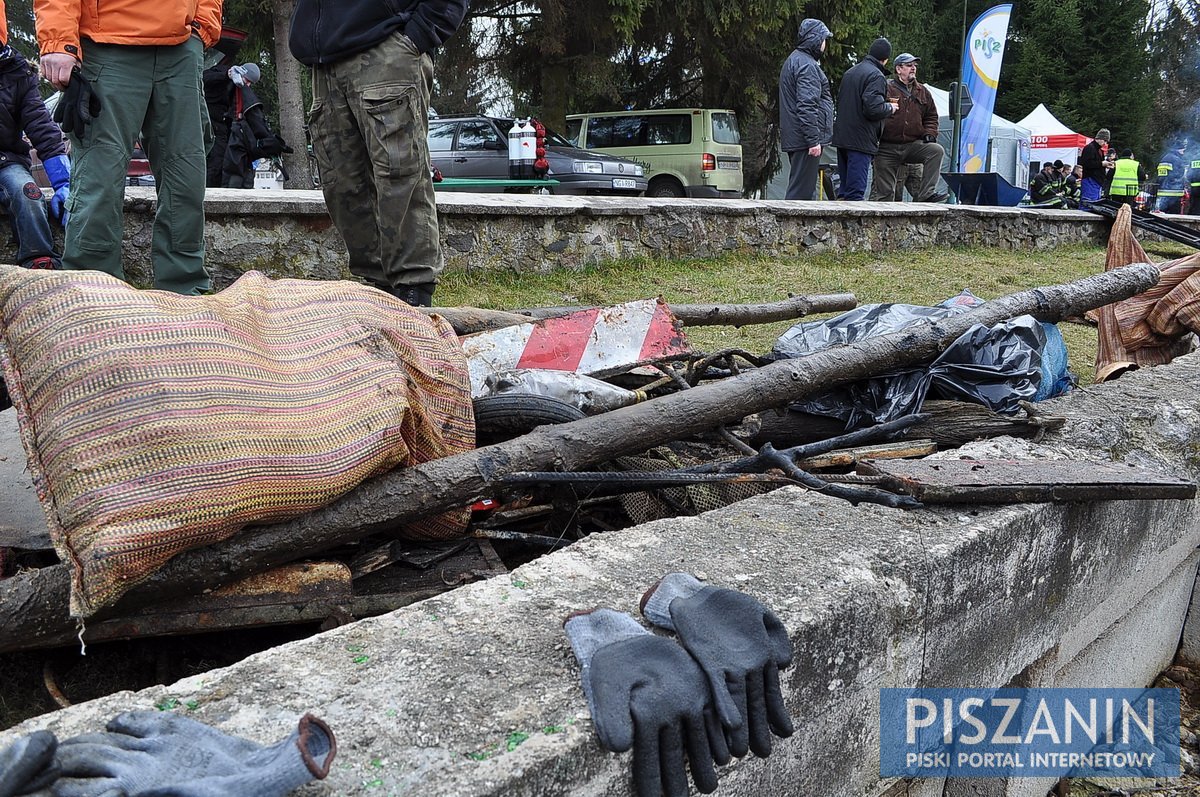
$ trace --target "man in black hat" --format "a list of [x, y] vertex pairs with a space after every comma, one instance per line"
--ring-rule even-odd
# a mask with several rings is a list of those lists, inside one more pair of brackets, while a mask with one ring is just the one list
[[919, 58], [909, 53], [902, 53], [893, 61], [896, 77], [887, 81], [887, 100], [897, 104], [897, 111], [884, 122], [881, 140], [873, 162], [874, 174], [871, 201], [894, 201], [899, 174], [907, 172], [906, 165], [920, 165], [922, 175], [913, 197], [918, 202], [944, 202], [949, 194], [936, 191], [945, 151], [937, 141], [939, 129], [938, 112], [932, 96], [928, 89], [916, 79]]
[[1061, 161], [1053, 162], [1047, 161], [1042, 164], [1042, 168], [1031, 180], [1029, 189], [1031, 202], [1040, 207], [1051, 208], [1062, 208], [1067, 206], [1065, 181], [1061, 178], [1056, 163], [1061, 167]]
[[897, 104], [887, 100], [886, 65], [891, 56], [891, 44], [885, 37], [874, 41], [869, 49], [867, 57], [845, 72], [838, 95], [837, 113], [833, 128], [833, 145], [837, 148], [840, 183], [839, 199], [862, 201], [867, 189], [867, 176], [873, 158], [878, 150], [884, 121], [897, 112]]

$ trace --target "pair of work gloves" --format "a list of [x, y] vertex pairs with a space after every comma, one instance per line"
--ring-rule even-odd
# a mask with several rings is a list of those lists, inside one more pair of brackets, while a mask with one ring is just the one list
[[[53, 117], [65, 133], [74, 134], [77, 139], [83, 138], [90, 123], [101, 112], [101, 103], [79, 67], [75, 67], [65, 90], [56, 105]], [[71, 171], [69, 157], [64, 154], [45, 159], [43, 163], [54, 193], [49, 202], [50, 215], [65, 228], [69, 220], [68, 202]]]
[[714, 764], [724, 764], [751, 751], [764, 758], [772, 751], [772, 734], [787, 739], [794, 729], [783, 700], [778, 672], [791, 664], [793, 649], [786, 630], [777, 617], [753, 597], [735, 590], [706, 586], [686, 572], [667, 574], [641, 597], [641, 613], [655, 626], [676, 633], [678, 641], [651, 633], [631, 616], [604, 608], [571, 614], [563, 624], [581, 668], [582, 683], [601, 745], [614, 753], [633, 749], [633, 780], [638, 797], [685, 797], [689, 793], [685, 759], [698, 791], [711, 794], [718, 784]]
[[143, 711], [122, 713], [108, 722], [106, 732], [80, 735], [59, 743], [49, 731], [34, 731], [0, 752], [0, 797], [140, 797], [280, 797], [314, 779], [323, 779], [328, 773], [337, 749], [333, 731], [321, 720], [307, 713], [287, 738], [269, 747], [228, 735], [203, 723], [167, 712]]

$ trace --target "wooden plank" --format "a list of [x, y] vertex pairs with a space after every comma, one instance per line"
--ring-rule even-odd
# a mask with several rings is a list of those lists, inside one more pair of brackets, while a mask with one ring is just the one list
[[878, 444], [838, 450], [821, 455], [800, 459], [796, 464], [801, 468], [807, 470], [836, 467], [847, 467], [867, 459], [898, 459], [924, 457], [937, 451], [937, 445], [931, 440], [913, 440], [892, 443]]
[[[176, 599], [143, 608], [124, 617], [87, 623], [83, 638], [89, 643], [157, 636], [167, 636], [254, 627], [322, 621], [351, 605], [353, 598], [349, 568], [339, 562], [314, 562], [286, 565], [242, 579], [214, 590], [207, 594]], [[42, 638], [14, 649], [51, 647], [76, 643], [78, 634], [69, 632], [54, 638]]]
[[1194, 482], [1147, 470], [1118, 464], [1094, 463], [1069, 460], [983, 460], [963, 459], [927, 460], [918, 461], [900, 460], [869, 460], [860, 462], [857, 467], [858, 474], [882, 477], [884, 486], [909, 493], [924, 503], [981, 503], [992, 504], [1119, 500], [1191, 499], [1197, 494]]

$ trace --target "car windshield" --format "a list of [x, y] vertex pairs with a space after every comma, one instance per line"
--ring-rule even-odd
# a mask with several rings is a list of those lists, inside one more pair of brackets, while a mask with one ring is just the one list
[[[566, 147], [575, 147], [570, 141], [547, 126], [545, 129], [545, 140], [548, 145]], [[513, 125], [515, 120], [508, 118], [496, 118], [494, 120], [502, 132], [506, 135]]]

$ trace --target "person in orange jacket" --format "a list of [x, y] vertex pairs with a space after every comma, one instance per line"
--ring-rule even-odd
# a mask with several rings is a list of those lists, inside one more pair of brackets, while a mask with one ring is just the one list
[[68, 210], [72, 218], [65, 237], [63, 268], [96, 269], [124, 278], [121, 254], [124, 179], [135, 141], [142, 135], [155, 178], [158, 201], [153, 229], [152, 252], [154, 287], [184, 294], [202, 294], [212, 287], [204, 266], [203, 215], [206, 146], [204, 141], [201, 78], [203, 50], [220, 40], [221, 0], [186, 0], [164, 3], [158, 0], [34, 0], [41, 73], [52, 86], [64, 91], [56, 117], [71, 136], [73, 162]]

